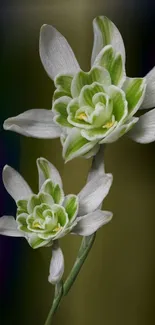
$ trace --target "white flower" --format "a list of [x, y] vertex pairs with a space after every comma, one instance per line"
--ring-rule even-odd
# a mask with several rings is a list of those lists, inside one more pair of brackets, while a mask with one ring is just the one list
[[56, 168], [47, 160], [40, 157], [37, 161], [37, 165], [39, 176], [39, 190], [38, 194], [34, 194], [28, 185], [19, 173], [12, 168], [6, 165], [3, 170], [3, 182], [7, 191], [15, 201], [17, 206], [17, 212], [16, 219], [12, 216], [4, 216], [0, 218], [0, 234], [10, 236], [25, 237], [31, 247], [35, 249], [44, 246], [52, 246], [52, 258], [50, 268], [49, 282], [55, 283], [61, 279], [64, 269], [64, 260], [63, 255], [57, 240], [69, 233], [75, 234], [83, 236], [88, 236], [96, 232], [98, 228], [110, 221], [112, 217], [112, 213], [107, 211], [101, 211], [99, 206], [108, 193], [112, 183], [112, 174], [105, 174], [102, 165], [95, 170], [95, 166], [90, 174], [88, 182], [77, 196], [72, 194], [65, 196], [63, 190], [61, 178]]
[[5, 130], [11, 130], [27, 136], [42, 138], [53, 138], [60, 137], [63, 148], [63, 156], [66, 161], [70, 160], [78, 156], [82, 156], [88, 158], [96, 154], [101, 144], [114, 142], [120, 137], [132, 129], [128, 134], [132, 139], [138, 142], [143, 143], [151, 142], [155, 140], [155, 109], [139, 117], [135, 117], [136, 112], [141, 108], [145, 109], [152, 108], [155, 104], [155, 68], [144, 78], [130, 78], [126, 77], [125, 68], [125, 51], [122, 38], [116, 26], [107, 18], [101, 16], [93, 20], [94, 36], [94, 42], [91, 63], [91, 70], [87, 73], [81, 70], [73, 52], [65, 38], [52, 26], [45, 25], [41, 28], [40, 39], [40, 54], [41, 60], [46, 71], [55, 84], [56, 89], [54, 93], [53, 100], [52, 110], [36, 109], [30, 110], [23, 113], [18, 116], [7, 119], [4, 123]]

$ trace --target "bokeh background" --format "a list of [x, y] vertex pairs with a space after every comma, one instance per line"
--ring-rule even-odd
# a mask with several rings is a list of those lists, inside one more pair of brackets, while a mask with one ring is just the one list
[[[10, 132], [3, 131], [2, 124], [6, 118], [20, 113], [31, 108], [51, 108], [51, 99], [54, 88], [53, 83], [46, 74], [39, 59], [38, 48], [39, 31], [42, 24], [46, 23], [54, 25], [69, 41], [83, 69], [88, 71], [93, 40], [92, 27], [92, 19], [98, 15], [106, 15], [118, 26], [124, 39], [127, 53], [127, 74], [132, 77], [137, 76], [144, 76], [155, 64], [155, 40], [154, 36], [155, 28], [155, 4], [153, 0], [107, 0], [39, 0], [35, 1], [25, 0], [1, 0], [0, 9], [0, 36], [1, 40], [0, 57], [0, 99], [1, 106], [0, 113], [0, 170], [7, 163], [21, 172], [36, 192], [37, 184], [36, 157], [43, 156], [50, 160], [59, 170], [63, 180], [66, 193], [78, 192], [84, 184], [88, 173], [91, 162], [87, 160], [77, 159], [64, 165], [61, 155], [61, 146], [59, 140], [39, 140], [23, 137]], [[125, 325], [155, 325], [155, 250], [155, 144], [139, 145], [124, 137], [116, 143], [107, 146], [105, 153], [106, 170], [113, 173], [114, 182], [109, 195], [104, 202], [104, 208], [113, 211], [114, 215], [113, 221], [98, 232], [96, 241], [90, 254], [74, 286], [63, 302], [53, 321], [53, 325]], [[23, 239], [7, 238], [0, 236], [0, 325], [43, 325], [53, 298], [53, 288], [47, 281], [51, 252], [51, 248], [44, 248], [33, 251]], [[65, 276], [69, 272], [77, 252], [81, 239], [69, 236], [62, 240], [62, 247], [65, 255], [66, 267]], [[15, 204], [4, 189], [0, 178], [0, 215], [7, 214], [15, 214]]]

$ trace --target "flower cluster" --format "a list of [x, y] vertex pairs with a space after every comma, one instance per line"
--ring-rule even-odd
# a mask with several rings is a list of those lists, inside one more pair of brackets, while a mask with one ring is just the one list
[[100, 205], [105, 197], [108, 193], [112, 183], [112, 174], [104, 174], [103, 162], [99, 170], [92, 170], [88, 182], [78, 195], [71, 194], [66, 196], [64, 194], [61, 178], [56, 168], [47, 160], [40, 157], [37, 161], [37, 165], [39, 176], [39, 194], [34, 194], [29, 186], [18, 172], [6, 165], [3, 170], [3, 181], [6, 189], [16, 202], [17, 208], [16, 220], [13, 216], [4, 216], [0, 218], [0, 234], [4, 235], [22, 237], [26, 238], [31, 247], [35, 249], [44, 246], [52, 246], [52, 257], [50, 269], [49, 281], [55, 283], [60, 280], [64, 270], [64, 262], [63, 255], [58, 243], [58, 239], [69, 233], [76, 234], [83, 236], [88, 236], [92, 234], [103, 225], [110, 221], [112, 217], [112, 213], [107, 211], [101, 211]]
[[115, 141], [130, 130], [128, 134], [132, 139], [138, 142], [143, 143], [151, 142], [155, 140], [155, 108], [140, 117], [135, 116], [136, 112], [141, 108], [145, 109], [152, 108], [155, 104], [154, 88], [155, 74], [155, 68], [144, 78], [130, 78], [126, 76], [125, 67], [125, 50], [122, 38], [116, 26], [106, 17], [101, 16], [94, 19], [93, 23], [94, 35], [94, 42], [91, 61], [91, 68], [89, 72], [85, 72], [81, 70], [73, 52], [67, 41], [54, 27], [47, 25], [42, 26], [40, 36], [40, 56], [44, 67], [50, 77], [54, 82], [56, 88], [53, 98], [52, 110], [35, 109], [27, 111], [18, 116], [7, 119], [4, 124], [4, 129], [14, 131], [27, 136], [43, 138], [53, 138], [60, 137], [63, 148], [63, 157], [67, 161], [79, 156], [87, 158], [96, 155], [102, 143], [110, 143]]

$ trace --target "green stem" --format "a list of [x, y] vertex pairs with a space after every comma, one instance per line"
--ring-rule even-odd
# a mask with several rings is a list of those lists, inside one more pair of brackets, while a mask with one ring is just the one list
[[73, 267], [69, 275], [64, 284], [63, 289], [63, 295], [67, 295], [67, 294], [71, 288], [77, 277], [81, 269], [83, 264], [86, 259], [91, 248], [94, 242], [96, 234], [92, 234], [91, 236], [83, 237], [83, 238], [79, 251], [77, 258]]
[[53, 301], [52, 306], [49, 312], [48, 316], [44, 325], [51, 325], [52, 318], [54, 314], [59, 306], [61, 299], [63, 295], [63, 283], [61, 282], [57, 284], [56, 283], [55, 290], [55, 296]]

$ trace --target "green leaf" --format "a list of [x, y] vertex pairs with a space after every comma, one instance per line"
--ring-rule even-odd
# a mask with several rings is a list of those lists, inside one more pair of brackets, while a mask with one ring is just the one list
[[145, 78], [127, 78], [123, 86], [123, 89], [126, 95], [126, 99], [128, 103], [128, 118], [129, 118], [135, 114], [140, 107], [143, 101], [145, 94], [146, 87], [146, 83]]
[[81, 71], [76, 74], [73, 79], [71, 87], [71, 92], [73, 97], [78, 97], [80, 94], [82, 88], [86, 85], [90, 85], [95, 82], [101, 83], [102, 84], [106, 86], [109, 86], [111, 83], [111, 79], [109, 74], [107, 70], [102, 67], [98, 67], [100, 66], [96, 67], [93, 67], [88, 73]]
[[97, 141], [93, 141], [91, 142], [82, 137], [81, 132], [79, 129], [75, 128], [73, 128], [67, 137], [64, 143], [63, 148], [63, 157], [66, 161], [66, 162], [76, 157], [81, 156], [85, 154], [95, 146], [96, 142]]
[[122, 90], [117, 87], [112, 85], [113, 86], [110, 86], [108, 91], [110, 96], [113, 101], [113, 114], [115, 117], [116, 121], [117, 121], [122, 123], [123, 121], [126, 117], [128, 113], [127, 104], [126, 97], [125, 99], [125, 94]]
[[56, 77], [54, 81], [56, 88], [60, 89], [59, 90], [67, 92], [68, 94], [72, 94], [70, 92], [72, 80], [73, 79], [73, 75], [60, 75], [56, 76]]
[[71, 195], [66, 196], [64, 202], [64, 204], [63, 205], [68, 215], [68, 216], [70, 223], [74, 221], [73, 220], [76, 218], [78, 211], [78, 205], [79, 207], [78, 197], [75, 195], [69, 194]]

